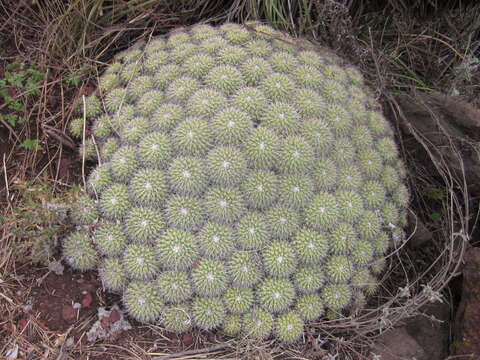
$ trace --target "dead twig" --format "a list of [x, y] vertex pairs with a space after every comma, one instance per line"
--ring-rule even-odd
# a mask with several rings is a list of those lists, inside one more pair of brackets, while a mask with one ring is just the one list
[[218, 351], [227, 349], [232, 347], [232, 345], [228, 343], [223, 343], [225, 344], [220, 344], [216, 345], [206, 348], [189, 350], [173, 354], [163, 356], [153, 357], [152, 360], [166, 360], [175, 359], [187, 356], [203, 354], [218, 352]]
[[11, 126], [1, 117], [0, 118], [0, 122], [9, 130], [10, 134], [12, 134], [18, 142], [20, 142], [20, 138], [19, 137]]
[[43, 125], [43, 131], [48, 135], [52, 137], [58, 141], [58, 142], [67, 147], [71, 149], [76, 151], [78, 149], [77, 148], [71, 139], [67, 137], [64, 133], [52, 127], [47, 125]]

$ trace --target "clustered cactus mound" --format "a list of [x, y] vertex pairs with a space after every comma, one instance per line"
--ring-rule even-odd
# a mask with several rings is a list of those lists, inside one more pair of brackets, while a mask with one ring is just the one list
[[[377, 275], [383, 270], [385, 254], [405, 223], [408, 192], [402, 181], [405, 176], [390, 127], [365, 87], [360, 73], [331, 55], [317, 51], [309, 42], [293, 39], [266, 26], [226, 24], [217, 28], [202, 24], [167, 35], [122, 53], [99, 80], [100, 98], [90, 96], [79, 108], [94, 122], [83, 148], [86, 159], [99, 157], [99, 164], [88, 179], [88, 193], [72, 210], [72, 218], [80, 228], [63, 241], [64, 256], [71, 266], [82, 271], [97, 267], [105, 288], [123, 294], [123, 303], [130, 315], [141, 322], [159, 322], [169, 330], [181, 332], [193, 325], [203, 329], [221, 328], [228, 334], [263, 338], [273, 335], [281, 341], [294, 341], [304, 334], [304, 325], [325, 315], [335, 317], [361, 306], [378, 285]], [[72, 121], [72, 134], [81, 137], [88, 126], [80, 120]]]

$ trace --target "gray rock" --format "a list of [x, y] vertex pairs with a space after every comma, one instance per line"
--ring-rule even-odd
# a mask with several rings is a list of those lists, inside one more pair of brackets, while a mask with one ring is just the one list
[[408, 332], [420, 345], [424, 349], [427, 356], [425, 359], [436, 360], [442, 360], [448, 357], [448, 352], [450, 320], [450, 308], [448, 304], [444, 303], [435, 303], [428, 305], [422, 309], [423, 314], [417, 316], [407, 323], [405, 326]]
[[387, 360], [444, 360], [448, 355], [449, 325], [449, 318], [450, 316], [448, 304], [442, 303], [436, 303], [428, 305], [422, 309], [422, 313], [410, 319], [402, 326], [388, 331], [380, 336], [371, 351], [373, 360], [376, 358], [372, 355], [378, 355], [376, 359]]
[[[415, 339], [409, 334], [405, 327], [400, 327], [386, 332], [380, 337], [371, 352], [382, 360], [414, 360], [427, 359], [425, 352]], [[374, 356], [373, 359], [377, 359]]]
[[118, 306], [119, 305], [114, 305], [110, 310], [106, 310], [106, 309], [102, 307], [98, 308], [98, 316], [99, 320], [93, 324], [92, 328], [87, 332], [87, 342], [94, 342], [100, 340], [108, 339], [112, 339], [119, 335], [119, 334], [132, 328], [130, 324], [124, 317], [123, 313]]
[[476, 360], [480, 360], [480, 308], [479, 304], [480, 294], [480, 248], [476, 247], [468, 247], [465, 253], [465, 264], [463, 270], [462, 298], [457, 311], [454, 332], [454, 341], [451, 347], [453, 354], [460, 358]]

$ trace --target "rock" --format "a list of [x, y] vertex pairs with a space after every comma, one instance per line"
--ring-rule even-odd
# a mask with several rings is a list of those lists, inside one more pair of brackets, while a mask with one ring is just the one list
[[76, 302], [75, 303], [74, 302], [72, 306], [73, 308], [74, 309], [80, 309], [82, 306], [80, 303]]
[[122, 316], [119, 311], [115, 308], [114, 309], [113, 308], [108, 316], [106, 316], [106, 315], [100, 318], [100, 324], [103, 329], [108, 330], [113, 324], [122, 319]]
[[85, 294], [81, 301], [81, 307], [84, 308], [90, 307], [93, 301], [93, 295], [92, 297], [91, 293], [86, 293], [88, 294]]
[[[410, 360], [414, 358], [418, 360], [421, 359], [425, 359], [425, 352], [417, 342], [408, 332], [405, 327], [400, 327], [386, 332], [380, 337], [370, 353], [378, 355], [381, 360]], [[376, 360], [376, 357], [372, 358]]]
[[75, 341], [74, 343], [74, 337], [68, 337], [65, 341], [63, 346], [65, 349], [70, 348], [74, 345]]
[[413, 233], [411, 238], [408, 243], [410, 247], [415, 248], [419, 248], [417, 247], [423, 246], [429, 241], [433, 239], [433, 234], [419, 218], [411, 212], [409, 212], [408, 217], [409, 229], [408, 233]]
[[185, 345], [191, 345], [192, 341], [192, 337], [190, 333], [185, 333], [184, 335], [183, 333], [181, 340], [184, 346]]
[[424, 350], [427, 356], [425, 359], [437, 360], [436, 359], [442, 360], [448, 357], [448, 348], [450, 328], [450, 308], [448, 304], [444, 303], [435, 303], [427, 305], [421, 309], [423, 315], [419, 315], [407, 322], [405, 326], [408, 332], [418, 343]]
[[60, 261], [53, 261], [48, 263], [48, 270], [51, 271], [57, 275], [63, 275], [64, 270], [64, 266], [62, 265]]
[[[456, 316], [454, 335], [454, 341], [451, 348], [453, 354], [457, 356], [461, 356], [466, 359], [480, 359], [480, 308], [479, 304], [480, 294], [480, 248], [470, 247], [465, 253], [465, 264], [463, 270], [463, 281], [461, 301]], [[466, 355], [471, 357], [464, 357]]]
[[[428, 139], [428, 146], [430, 150], [429, 156], [435, 161], [444, 162], [448, 164], [449, 171], [463, 179], [471, 192], [480, 190], [480, 160], [477, 155], [476, 145], [480, 139], [480, 109], [457, 98], [438, 93], [424, 93], [416, 92], [412, 94], [403, 93], [395, 98], [398, 104], [398, 109], [394, 110], [395, 114], [391, 114], [392, 119], [400, 118], [399, 124], [406, 134], [410, 134], [414, 139], [424, 138]], [[417, 141], [407, 141], [404, 137], [404, 143], [408, 143], [406, 151], [424, 151], [424, 147]], [[432, 160], [428, 159], [428, 165]]]
[[122, 312], [116, 304], [110, 310], [106, 310], [106, 309], [102, 307], [98, 308], [98, 316], [99, 320], [94, 323], [92, 327], [87, 333], [87, 339], [90, 343], [99, 340], [116, 338], [121, 332], [132, 329], [129, 322], [125, 320]]
[[105, 316], [99, 319], [101, 327], [105, 330], [107, 330], [109, 329], [111, 325], [111, 321], [110, 321], [109, 317]]
[[109, 319], [111, 323], [114, 323], [120, 320], [121, 318], [121, 316], [118, 310], [117, 309], [113, 309], [110, 314]]
[[63, 320], [69, 323], [71, 323], [75, 322], [76, 316], [76, 310], [71, 306], [64, 306], [62, 309], [62, 316]]
[[449, 305], [442, 303], [428, 304], [421, 310], [422, 314], [416, 316], [410, 319], [402, 326], [388, 331], [381, 335], [372, 349], [372, 354], [378, 355], [381, 360], [444, 360], [448, 355], [449, 317]]
[[33, 307], [31, 304], [26, 304], [21, 306], [22, 311], [26, 314], [30, 313], [32, 311]]

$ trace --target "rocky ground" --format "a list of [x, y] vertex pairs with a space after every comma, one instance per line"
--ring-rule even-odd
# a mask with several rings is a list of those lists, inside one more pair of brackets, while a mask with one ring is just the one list
[[[46, 333], [55, 339], [55, 343], [66, 356], [72, 348], [76, 348], [78, 359], [117, 359], [119, 355], [128, 356], [124, 347], [133, 341], [146, 343], [150, 342], [153, 354], [158, 334], [125, 317], [118, 305], [119, 297], [104, 292], [95, 272], [77, 273], [59, 266], [46, 273], [42, 270], [24, 269], [27, 273], [16, 275], [20, 278], [32, 275], [30, 271], [36, 271], [35, 276], [42, 277], [40, 286], [32, 288], [28, 294], [17, 291], [18, 299], [23, 299], [22, 312], [14, 319], [3, 324], [4, 330], [13, 335], [24, 335], [31, 343], [40, 345], [39, 333]], [[467, 252], [463, 273], [463, 284], [460, 304], [455, 314], [450, 303], [437, 301], [420, 309], [420, 314], [404, 320], [392, 329], [376, 335], [375, 344], [371, 350], [371, 360], [412, 360], [479, 359], [480, 349], [480, 308], [477, 303], [480, 296], [480, 248], [472, 248]], [[164, 334], [168, 338], [170, 350], [174, 353], [183, 353], [194, 345], [195, 334], [185, 333], [180, 335]], [[119, 352], [111, 354], [107, 358], [101, 351], [106, 342], [110, 346], [118, 346]], [[87, 355], [81, 356], [82, 348], [86, 349], [95, 347], [98, 356]], [[221, 344], [226, 339], [210, 334], [213, 343]], [[15, 348], [11, 348], [11, 352], [5, 359], [17, 359]], [[24, 359], [33, 358], [27, 352]]]

